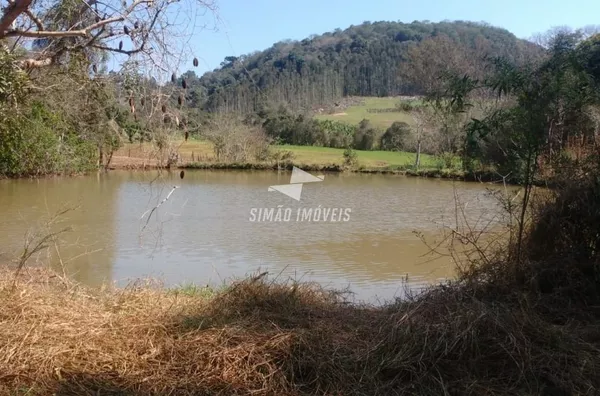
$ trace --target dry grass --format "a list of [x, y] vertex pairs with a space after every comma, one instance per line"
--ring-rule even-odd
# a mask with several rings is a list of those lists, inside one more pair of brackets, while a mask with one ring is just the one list
[[16, 290], [9, 292], [14, 274], [7, 270], [1, 271], [0, 386], [1, 394], [58, 395], [176, 395], [221, 394], [301, 395], [305, 394], [364, 395], [417, 394], [421, 395], [466, 394], [480, 395], [591, 394], [600, 386], [599, 326], [570, 322], [558, 326], [542, 315], [534, 302], [522, 295], [486, 301], [459, 284], [437, 287], [408, 301], [380, 307], [359, 306], [345, 302], [343, 296], [311, 284], [273, 283], [260, 277], [236, 283], [214, 295], [174, 292], [150, 283], [94, 293], [44, 270], [27, 269], [19, 277]]

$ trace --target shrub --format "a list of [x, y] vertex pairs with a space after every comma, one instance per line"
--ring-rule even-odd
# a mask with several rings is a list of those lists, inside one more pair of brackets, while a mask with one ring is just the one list
[[358, 164], [358, 155], [354, 149], [350, 148], [346, 148], [343, 154], [344, 160], [344, 166], [347, 167], [356, 167]]
[[259, 160], [266, 157], [268, 153], [270, 140], [261, 129], [246, 125], [238, 120], [226, 117], [220, 117], [213, 120], [204, 132], [206, 138], [214, 144], [214, 151], [218, 161], [239, 162], [246, 162], [252, 160]]
[[377, 139], [378, 130], [372, 126], [369, 120], [363, 119], [359, 124], [354, 136], [353, 147], [360, 150], [372, 150], [375, 146]]
[[34, 176], [88, 171], [95, 168], [97, 160], [97, 151], [93, 144], [82, 139], [57, 115], [48, 113], [41, 105], [35, 103], [30, 113], [25, 115], [16, 114], [5, 118], [0, 123], [0, 174], [9, 177]]
[[381, 138], [381, 144], [380, 146], [382, 150], [395, 151], [401, 151], [406, 149], [407, 141], [411, 134], [410, 126], [406, 123], [402, 122], [394, 122], [386, 131]]

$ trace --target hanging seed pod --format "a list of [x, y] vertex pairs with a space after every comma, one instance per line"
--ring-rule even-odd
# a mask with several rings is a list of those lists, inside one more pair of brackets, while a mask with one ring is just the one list
[[163, 122], [166, 124], [168, 124], [170, 122], [170, 118], [169, 116], [165, 114], [163, 118]]
[[184, 137], [185, 137], [185, 141], [187, 141], [189, 136], [189, 132], [187, 131], [186, 130]]
[[145, 99], [143, 96], [140, 100], [140, 101], [142, 108], [145, 104]]
[[100, 17], [98, 16], [95, 17], [95, 21], [97, 24], [100, 20]]
[[139, 22], [137, 21], [135, 21], [134, 25], [134, 29], [137, 29], [135, 30], [139, 29]]
[[161, 110], [162, 108], [162, 112], [165, 113], [166, 113], [166, 109], [167, 109], [165, 104], [163, 104]]
[[180, 174], [180, 178], [183, 179], [185, 174], [184, 170], [181, 170]]
[[186, 89], [187, 88], [187, 84], [185, 80], [186, 79], [182, 79], [182, 85], [183, 89]]
[[123, 29], [125, 34], [128, 35], [129, 33], [129, 28], [126, 26], [125, 25]]
[[181, 95], [178, 97], [178, 103], [180, 107], [183, 103], [183, 99]]
[[178, 126], [179, 128], [180, 123], [178, 118], [179, 117], [175, 116], [175, 120], [176, 126]]
[[193, 64], [195, 67], [199, 67], [198, 66], [199, 63], [197, 58], [194, 58], [193, 60]]
[[121, 40], [119, 43], [119, 50], [122, 50], [123, 46], [123, 42]]
[[96, 72], [97, 74], [97, 67], [94, 63], [92, 66], [92, 69], [95, 74]]
[[132, 108], [134, 105], [134, 101], [132, 97], [130, 97], [129, 100], [129, 104]]
[[175, 83], [177, 78], [176, 79], [176, 75], [174, 72], [171, 77], [172, 84], [173, 83]]

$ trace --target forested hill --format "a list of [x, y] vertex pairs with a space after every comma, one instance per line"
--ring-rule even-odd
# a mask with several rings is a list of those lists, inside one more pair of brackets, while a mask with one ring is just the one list
[[254, 110], [260, 102], [285, 103], [296, 108], [307, 108], [327, 104], [343, 96], [387, 96], [403, 94], [420, 94], [426, 87], [428, 77], [441, 68], [462, 71], [478, 70], [483, 55], [504, 56], [519, 63], [530, 56], [535, 56], [540, 53], [540, 48], [529, 42], [519, 39], [507, 30], [479, 23], [457, 21], [436, 23], [424, 22], [401, 23], [397, 22], [366, 22], [360, 25], [319, 35], [315, 35], [300, 41], [282, 41], [263, 51], [237, 57], [232, 56], [226, 57], [220, 68], [198, 78], [191, 70], [184, 75], [191, 89], [192, 103], [208, 110], [234, 111], [243, 113]]

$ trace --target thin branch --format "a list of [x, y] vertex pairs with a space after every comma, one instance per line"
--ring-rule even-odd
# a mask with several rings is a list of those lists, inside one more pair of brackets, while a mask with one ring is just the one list
[[17, 36], [19, 37], [38, 38], [42, 38], [46, 37], [51, 38], [77, 37], [87, 37], [89, 33], [84, 30], [64, 31], [26, 31], [16, 29], [7, 31], [4, 35], [6, 37], [13, 37]]
[[[166, 198], [161, 201], [158, 205], [151, 209], [146, 222], [144, 226], [141, 231], [142, 232], [143, 232], [147, 225], [153, 213], [164, 203], [169, 199], [172, 194], [178, 187], [179, 186], [173, 186], [172, 190], [169, 193], [166, 197]], [[141, 216], [140, 220], [149, 212], [147, 211]]]
[[44, 29], [43, 25], [40, 19], [35, 16], [28, 8], [25, 12], [28, 17], [35, 23], [38, 28], [39, 31], [43, 31]]
[[115, 52], [124, 54], [129, 55], [135, 54], [144, 51], [144, 46], [143, 44], [138, 48], [131, 50], [124, 50], [116, 48], [109, 47], [95, 44], [91, 44], [90, 47], [102, 50], [107, 51]]

